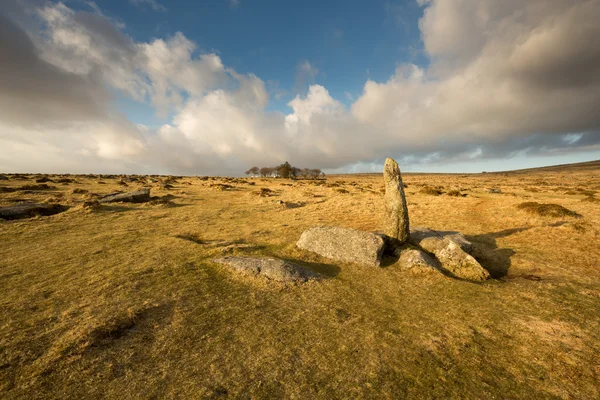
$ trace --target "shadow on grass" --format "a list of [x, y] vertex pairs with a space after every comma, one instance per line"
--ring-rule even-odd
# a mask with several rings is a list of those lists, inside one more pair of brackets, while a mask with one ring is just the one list
[[285, 258], [284, 261], [299, 265], [319, 274], [325, 279], [334, 278], [341, 272], [341, 268], [339, 266], [331, 264], [321, 263], [308, 262], [301, 260]]
[[498, 248], [497, 239], [506, 237], [516, 233], [522, 232], [534, 228], [530, 226], [525, 227], [509, 229], [478, 235], [464, 236], [473, 243], [473, 249], [472, 254], [489, 273], [492, 278], [497, 279], [507, 276], [509, 270], [511, 265], [511, 258], [516, 252], [509, 248]]

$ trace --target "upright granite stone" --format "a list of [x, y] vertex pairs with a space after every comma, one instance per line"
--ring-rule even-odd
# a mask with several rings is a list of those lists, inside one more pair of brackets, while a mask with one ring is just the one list
[[378, 234], [351, 229], [336, 227], [323, 227], [311, 227], [303, 233], [297, 243], [297, 247], [316, 253], [327, 258], [339, 261], [374, 266], [380, 266], [381, 258], [384, 248], [384, 240]]
[[385, 196], [385, 211], [384, 232], [392, 241], [396, 245], [400, 245], [407, 241], [410, 235], [408, 210], [400, 170], [396, 161], [387, 157], [384, 168]]

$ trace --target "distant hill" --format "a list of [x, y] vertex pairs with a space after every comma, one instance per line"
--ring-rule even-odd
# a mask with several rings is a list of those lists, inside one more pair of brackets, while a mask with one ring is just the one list
[[[502, 171], [482, 172], [486, 174], [525, 174], [533, 173], [556, 172], [583, 172], [596, 170], [600, 171], [600, 160], [586, 162], [566, 164], [523, 169]], [[444, 175], [448, 174], [459, 175], [469, 175], [482, 174], [480, 173], [448, 172], [429, 172], [407, 171], [403, 171], [401, 175]], [[364, 176], [381, 175], [383, 172], [370, 172], [368, 173], [329, 174], [328, 177], [345, 176], [349, 175], [356, 176]]]
[[490, 172], [490, 174], [495, 173], [508, 173], [517, 174], [524, 173], [547, 172], [583, 172], [595, 170], [600, 170], [600, 160], [591, 161], [578, 163], [564, 164], [549, 166], [533, 168], [523, 169], [506, 171]]

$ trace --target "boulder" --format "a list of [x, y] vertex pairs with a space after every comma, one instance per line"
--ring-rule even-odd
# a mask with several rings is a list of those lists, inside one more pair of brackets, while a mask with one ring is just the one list
[[319, 275], [301, 266], [284, 260], [273, 258], [237, 257], [232, 256], [215, 259], [212, 262], [227, 266], [238, 272], [247, 275], [261, 276], [274, 281], [283, 282], [305, 282], [311, 279], [317, 279]]
[[142, 203], [147, 202], [151, 200], [150, 193], [150, 189], [142, 189], [137, 191], [124, 193], [113, 193], [102, 196], [98, 198], [99, 203], [117, 202], [121, 202]]
[[384, 168], [385, 198], [385, 208], [384, 233], [397, 245], [401, 245], [409, 239], [409, 221], [408, 210], [405, 196], [404, 189], [399, 167], [396, 161], [387, 157]]
[[482, 281], [490, 278], [488, 271], [483, 268], [477, 261], [475, 258], [463, 251], [459, 245], [448, 239], [444, 239], [445, 247], [435, 253], [438, 260], [442, 263], [443, 267], [457, 277], [474, 281]]
[[57, 214], [67, 210], [69, 207], [58, 204], [52, 204], [23, 203], [5, 207], [0, 207], [0, 218], [8, 220], [27, 218], [38, 216], [47, 216]]
[[385, 246], [382, 237], [374, 233], [367, 232], [351, 229], [336, 227], [327, 227], [323, 226], [310, 228], [303, 233], [297, 243], [297, 247], [316, 253], [324, 257], [343, 262], [354, 263], [372, 266], [380, 266], [382, 254]]
[[398, 263], [400, 264], [401, 268], [406, 270], [415, 268], [424, 269], [439, 270], [438, 266], [436, 263], [429, 255], [422, 251], [417, 249], [406, 248], [399, 251], [399, 258]]

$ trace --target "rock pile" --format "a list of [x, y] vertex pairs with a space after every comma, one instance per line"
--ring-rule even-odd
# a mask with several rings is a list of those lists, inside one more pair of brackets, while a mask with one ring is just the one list
[[337, 227], [313, 227], [303, 232], [296, 246], [334, 260], [371, 266], [380, 266], [383, 252], [390, 253], [398, 257], [398, 263], [403, 269], [420, 268], [439, 270], [450, 276], [475, 281], [482, 281], [489, 278], [489, 273], [470, 255], [473, 245], [460, 232], [440, 232], [421, 227], [410, 230], [408, 210], [398, 163], [391, 159], [387, 159], [384, 168], [385, 194], [385, 216], [384, 235]]

